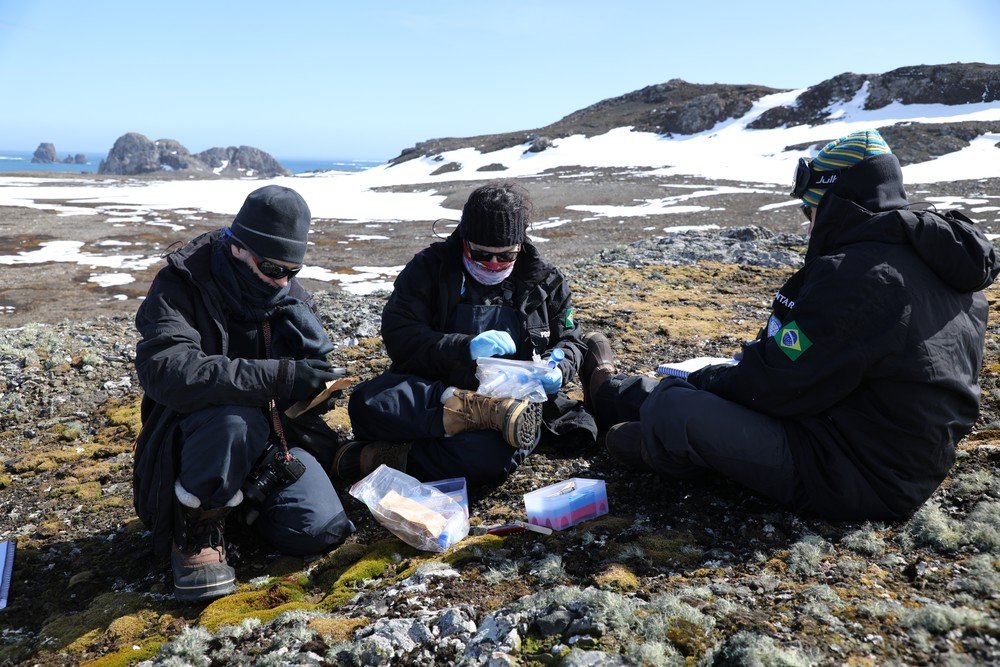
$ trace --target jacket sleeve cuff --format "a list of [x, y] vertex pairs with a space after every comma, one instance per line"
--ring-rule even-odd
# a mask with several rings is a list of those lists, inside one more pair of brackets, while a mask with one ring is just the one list
[[278, 399], [286, 399], [290, 398], [294, 380], [294, 361], [289, 358], [283, 358], [279, 360], [277, 379], [277, 389], [276, 394]]

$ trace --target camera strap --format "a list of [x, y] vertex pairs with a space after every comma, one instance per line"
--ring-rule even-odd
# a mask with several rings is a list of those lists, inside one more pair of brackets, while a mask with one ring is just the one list
[[[292, 459], [278, 412], [275, 398], [272, 396], [269, 401], [268, 406], [272, 425], [272, 429], [278, 440], [286, 461], [290, 461]], [[265, 319], [262, 323], [263, 336], [264, 340], [266, 358], [271, 359], [271, 329], [269, 320]]]

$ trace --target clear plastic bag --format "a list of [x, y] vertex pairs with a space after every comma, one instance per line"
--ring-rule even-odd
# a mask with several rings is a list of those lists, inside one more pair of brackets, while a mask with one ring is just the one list
[[542, 384], [542, 377], [557, 365], [564, 357], [563, 349], [555, 348], [548, 360], [543, 360], [536, 356], [533, 361], [522, 361], [491, 357], [482, 357], [477, 359], [476, 376], [480, 382], [477, 392], [485, 396], [524, 399], [540, 403], [547, 401], [547, 396]]
[[436, 552], [444, 551], [468, 535], [470, 527], [468, 516], [460, 502], [429, 485], [423, 484], [414, 478], [382, 464], [373, 472], [352, 486], [349, 493], [366, 505], [380, 524], [406, 543], [418, 549]]

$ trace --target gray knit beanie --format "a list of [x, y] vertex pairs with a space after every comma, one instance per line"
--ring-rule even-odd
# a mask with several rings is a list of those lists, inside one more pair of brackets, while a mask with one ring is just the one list
[[525, 189], [513, 183], [490, 183], [474, 190], [464, 206], [459, 227], [462, 238], [478, 245], [488, 247], [506, 247], [525, 242], [527, 238], [527, 226], [533, 211], [533, 205]]
[[241, 243], [261, 257], [301, 265], [306, 252], [308, 231], [311, 219], [309, 208], [300, 194], [290, 188], [269, 184], [250, 193], [231, 224], [232, 235]]

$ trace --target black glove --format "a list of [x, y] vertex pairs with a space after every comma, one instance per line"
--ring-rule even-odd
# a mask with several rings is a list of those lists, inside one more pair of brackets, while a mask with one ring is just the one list
[[311, 398], [325, 388], [327, 382], [335, 379], [339, 376], [334, 372], [332, 367], [327, 361], [319, 359], [305, 359], [294, 361], [295, 370], [292, 389], [290, 397], [295, 401], [299, 401]]

